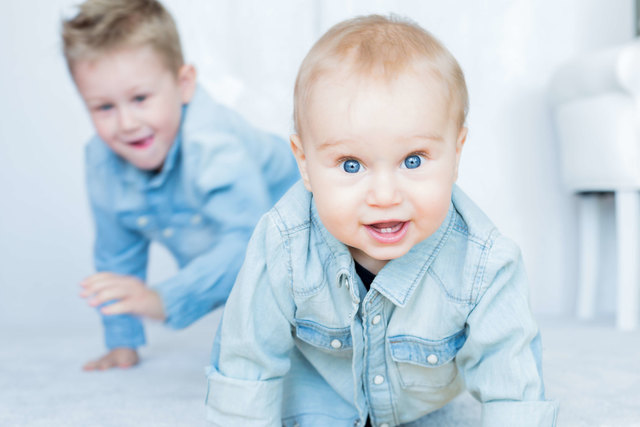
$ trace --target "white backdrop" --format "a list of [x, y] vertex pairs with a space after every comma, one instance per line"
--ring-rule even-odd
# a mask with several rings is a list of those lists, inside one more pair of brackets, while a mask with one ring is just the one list
[[[462, 159], [459, 183], [484, 209], [503, 232], [521, 244], [530, 279], [533, 307], [536, 312], [553, 315], [569, 314], [573, 311], [576, 285], [576, 216], [574, 199], [563, 190], [546, 91], [549, 79], [556, 66], [578, 54], [628, 41], [634, 34], [632, 0], [472, 0], [322, 1], [270, 0], [267, 7], [261, 0], [165, 0], [178, 23], [188, 61], [196, 64], [200, 80], [217, 99], [237, 109], [255, 124], [285, 136], [291, 131], [291, 95], [298, 64], [315, 39], [332, 24], [356, 14], [393, 12], [414, 19], [442, 40], [458, 59], [466, 75], [470, 93], [469, 135]], [[0, 330], [15, 323], [50, 322], [97, 322], [97, 316], [77, 298], [78, 282], [92, 271], [91, 251], [93, 230], [84, 188], [83, 147], [92, 132], [88, 118], [67, 74], [60, 51], [59, 30], [61, 17], [69, 14], [77, 0], [1, 0], [0, 13]], [[606, 256], [600, 312], [612, 311], [614, 296], [613, 255]], [[151, 282], [171, 273], [175, 267], [164, 250], [153, 247]], [[610, 237], [605, 242], [609, 255], [614, 248]]]

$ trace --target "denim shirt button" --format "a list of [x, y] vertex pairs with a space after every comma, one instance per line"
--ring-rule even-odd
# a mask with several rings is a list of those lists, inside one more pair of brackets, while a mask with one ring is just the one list
[[149, 220], [146, 216], [139, 216], [137, 220], [137, 225], [140, 227], [144, 227], [148, 224]]
[[427, 361], [428, 363], [433, 365], [437, 363], [438, 362], [438, 358], [437, 355], [433, 354], [431, 354], [427, 357]]
[[341, 274], [338, 280], [338, 287], [346, 286], [344, 287], [348, 289], [349, 289], [349, 282], [348, 278], [346, 274]]
[[382, 424], [381, 423], [379, 427], [389, 427], [389, 424], [385, 423]]
[[372, 320], [372, 324], [375, 325], [376, 325], [380, 322], [381, 318], [381, 316], [379, 315], [375, 315]]
[[379, 385], [385, 382], [384, 377], [381, 375], [376, 375], [373, 379], [374, 384]]
[[330, 344], [332, 348], [337, 349], [341, 348], [342, 346], [341, 340], [335, 339], [333, 340], [332, 340]]
[[163, 230], [163, 235], [165, 238], [169, 238], [173, 236], [174, 232], [172, 228], [167, 228]]
[[201, 223], [202, 221], [202, 216], [198, 214], [197, 214], [192, 217], [190, 222], [191, 222], [192, 225], [197, 225]]

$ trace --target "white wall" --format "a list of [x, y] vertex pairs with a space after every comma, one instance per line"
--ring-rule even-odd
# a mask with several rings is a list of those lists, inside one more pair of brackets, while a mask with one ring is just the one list
[[[238, 109], [255, 124], [286, 136], [290, 132], [292, 87], [298, 64], [315, 39], [333, 23], [355, 14], [395, 12], [412, 18], [440, 38], [457, 57], [467, 77], [470, 94], [469, 136], [463, 155], [459, 184], [484, 208], [500, 229], [521, 245], [531, 281], [532, 302], [537, 313], [570, 314], [574, 304], [576, 260], [575, 202], [562, 188], [557, 154], [545, 88], [556, 65], [578, 54], [630, 40], [634, 34], [632, 0], [489, 0], [321, 1], [272, 0], [267, 4], [257, 0], [219, 0], [212, 2], [189, 0], [166, 0], [178, 23], [188, 60], [198, 66], [201, 82], [224, 102]], [[10, 324], [42, 321], [95, 322], [96, 316], [76, 297], [78, 280], [91, 272], [92, 224], [84, 190], [82, 157], [84, 143], [91, 133], [90, 123], [67, 74], [60, 52], [59, 20], [77, 0], [30, 0], [3, 2], [0, 6], [0, 204], [0, 330]], [[167, 254], [155, 247], [151, 279], [169, 275], [174, 267], [166, 267]], [[607, 283], [602, 310], [611, 310], [614, 283]]]

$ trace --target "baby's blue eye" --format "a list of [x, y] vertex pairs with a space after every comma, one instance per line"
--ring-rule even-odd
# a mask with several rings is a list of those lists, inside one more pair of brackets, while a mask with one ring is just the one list
[[419, 156], [415, 155], [409, 155], [404, 161], [404, 165], [409, 169], [413, 169], [419, 167], [421, 164], [421, 160]]
[[360, 169], [360, 164], [357, 160], [349, 159], [351, 160], [346, 160], [343, 164], [343, 169], [348, 173], [357, 173]]
[[135, 96], [134, 99], [135, 102], [142, 102], [148, 97], [145, 95], [137, 95], [139, 96]]
[[100, 111], [108, 111], [112, 109], [113, 107], [113, 105], [111, 104], [104, 104], [99, 106], [96, 108]]

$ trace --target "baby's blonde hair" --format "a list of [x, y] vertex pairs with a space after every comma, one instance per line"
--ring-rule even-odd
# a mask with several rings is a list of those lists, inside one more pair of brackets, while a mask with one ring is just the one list
[[346, 64], [355, 75], [376, 76], [391, 79], [412, 66], [426, 65], [430, 74], [443, 82], [446, 86], [452, 108], [456, 108], [456, 120], [459, 127], [464, 125], [468, 109], [468, 93], [463, 73], [458, 63], [451, 53], [431, 34], [413, 22], [392, 16], [369, 15], [344, 21], [332, 27], [317, 41], [303, 60], [296, 80], [294, 92], [294, 124], [296, 133], [301, 134], [301, 126], [302, 110], [306, 105], [314, 84], [324, 75], [344, 68]]
[[153, 0], [87, 0], [78, 6], [77, 16], [62, 22], [63, 52], [69, 68], [73, 74], [73, 64], [81, 60], [92, 60], [107, 52], [124, 47], [132, 47], [151, 46], [171, 71], [176, 74], [184, 62], [179, 36], [173, 18], [160, 2]]

